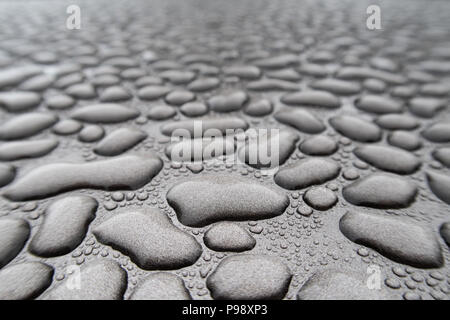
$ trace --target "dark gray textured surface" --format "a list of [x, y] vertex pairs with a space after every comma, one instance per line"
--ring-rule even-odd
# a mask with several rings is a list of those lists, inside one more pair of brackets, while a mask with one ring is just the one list
[[[219, 0], [77, 1], [81, 9], [81, 30], [66, 29], [68, 1], [0, 1], [0, 237], [0, 298], [79, 299], [229, 298], [340, 299], [448, 299], [450, 295], [449, 242], [450, 204], [450, 112], [450, 4], [445, 1], [381, 1], [382, 31], [366, 29], [366, 10], [371, 1]], [[193, 133], [196, 120], [203, 120], [202, 136], [207, 129], [282, 129], [283, 144], [280, 171], [264, 172], [259, 164], [251, 166], [243, 161], [224, 163], [219, 156], [201, 163], [174, 163], [167, 154], [171, 133], [182, 127]], [[374, 266], [378, 266], [380, 290], [369, 289], [366, 283]], [[69, 289], [74, 266], [81, 266], [81, 289]], [[95, 199], [99, 206], [87, 212], [73, 199]], [[230, 231], [218, 224], [233, 219]], [[244, 237], [228, 239], [235, 233]]]

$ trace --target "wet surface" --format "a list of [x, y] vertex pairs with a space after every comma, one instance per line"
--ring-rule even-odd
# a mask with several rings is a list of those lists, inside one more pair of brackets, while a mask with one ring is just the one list
[[[381, 4], [382, 30], [366, 29], [366, 2], [362, 1], [198, 1], [81, 1], [81, 30], [66, 29], [68, 1], [37, 1], [0, 1], [0, 194], [0, 299], [448, 299], [450, 295], [450, 109], [450, 4], [443, 1], [403, 1]], [[250, 155], [233, 141], [201, 140], [213, 129], [221, 134], [230, 129], [243, 132], [249, 129], [281, 129], [260, 135], [281, 140], [278, 163], [249, 162]], [[211, 157], [182, 154], [182, 163], [175, 161], [172, 150], [210, 147], [214, 144], [223, 148]], [[181, 128], [195, 139], [176, 143], [170, 140]], [[265, 143], [246, 140], [244, 145], [263, 150]], [[80, 275], [80, 287], [73, 287], [73, 273]], [[236, 155], [234, 162], [224, 161], [229, 152]]]

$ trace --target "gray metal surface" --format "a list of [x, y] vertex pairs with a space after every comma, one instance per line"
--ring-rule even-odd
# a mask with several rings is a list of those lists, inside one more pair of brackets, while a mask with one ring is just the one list
[[[443, 1], [380, 1], [382, 30], [368, 30], [366, 8], [373, 3], [362, 1], [240, 1], [76, 1], [81, 10], [81, 30], [66, 29], [67, 6], [75, 3], [62, 1], [0, 1], [0, 299], [449, 299], [450, 285], [450, 174], [450, 44], [450, 3]], [[281, 166], [268, 174], [261, 165], [208, 159], [194, 163], [175, 163], [170, 156], [170, 133], [178, 127], [189, 129], [195, 119], [213, 128], [280, 129]]]

